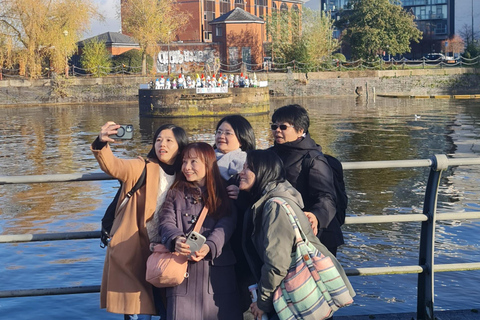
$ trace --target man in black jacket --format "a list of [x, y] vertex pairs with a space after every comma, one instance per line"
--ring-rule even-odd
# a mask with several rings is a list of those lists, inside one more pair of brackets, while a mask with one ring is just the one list
[[[324, 245], [336, 256], [337, 247], [344, 243], [343, 234], [341, 230], [339, 221], [335, 218], [336, 210], [336, 197], [333, 173], [322, 152], [321, 146], [317, 145], [308, 132], [309, 124], [309, 117], [307, 111], [299, 105], [287, 105], [276, 110], [272, 116], [271, 128], [274, 139], [274, 146], [270, 148], [281, 157], [285, 167], [287, 180], [301, 193], [305, 204], [304, 210], [311, 221], [314, 231], [318, 231], [317, 236]], [[306, 166], [304, 162], [313, 155], [314, 160], [309, 159]]]

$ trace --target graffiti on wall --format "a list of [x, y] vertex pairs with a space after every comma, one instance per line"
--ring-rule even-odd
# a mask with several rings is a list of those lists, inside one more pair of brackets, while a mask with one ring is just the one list
[[216, 54], [216, 50], [212, 49], [204, 49], [202, 50], [178, 50], [160, 51], [157, 56], [157, 60], [156, 62], [157, 68], [157, 72], [164, 73], [168, 71], [168, 67], [170, 64], [170, 69], [173, 73], [182, 71], [184, 72], [188, 72], [192, 66], [196, 66], [203, 67], [212, 68], [215, 62]]

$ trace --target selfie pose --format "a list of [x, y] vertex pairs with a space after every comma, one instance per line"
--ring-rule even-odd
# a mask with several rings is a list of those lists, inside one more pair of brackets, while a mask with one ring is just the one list
[[[166, 289], [167, 305], [167, 319], [190, 320], [243, 319], [243, 315], [240, 309], [238, 292], [235, 280], [234, 264], [236, 260], [229, 243], [230, 238], [235, 228], [236, 222], [236, 210], [228, 196], [224, 181], [221, 177], [216, 160], [214, 149], [206, 143], [196, 142], [186, 146], [182, 154], [182, 168], [168, 194], [159, 214], [160, 220], [159, 232], [162, 244], [172, 252], [176, 252], [188, 257], [188, 275], [180, 285]], [[191, 233], [204, 206], [209, 210], [199, 232], [201, 236], [191, 237]], [[187, 238], [192, 242], [188, 245]], [[192, 248], [194, 243], [196, 249]]]
[[106, 308], [108, 312], [124, 314], [124, 319], [150, 319], [152, 315], [165, 313], [161, 302], [159, 289], [152, 287], [145, 279], [146, 262], [151, 252], [149, 248], [150, 242], [158, 242], [158, 220], [155, 213], [164, 201], [166, 193], [173, 182], [180, 165], [177, 156], [188, 142], [186, 134], [183, 129], [172, 124], [163, 125], [157, 129], [153, 137], [152, 147], [145, 160], [141, 159], [121, 159], [114, 156], [110, 148], [109, 143], [115, 142], [114, 135], [118, 135], [118, 129], [122, 127], [114, 122], [107, 122], [101, 129], [99, 136], [91, 145], [91, 149], [102, 170], [106, 173], [122, 182], [122, 190], [119, 199], [124, 199], [127, 192], [131, 190], [141, 175], [146, 168], [146, 180], [144, 185], [136, 192], [132, 196], [123, 209], [118, 210], [119, 200], [115, 215], [115, 219], [110, 233], [111, 237], [107, 249], [104, 266], [101, 288], [101, 308]]

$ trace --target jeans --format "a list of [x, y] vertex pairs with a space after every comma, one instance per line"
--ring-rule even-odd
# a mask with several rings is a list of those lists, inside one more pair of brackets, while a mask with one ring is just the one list
[[124, 315], [124, 320], [151, 320], [152, 316], [150, 315], [144, 315], [140, 314], [140, 315], [135, 314], [133, 315]]
[[[161, 289], [154, 287], [153, 288], [153, 294], [155, 306], [157, 310], [158, 315], [158, 317], [159, 315], [161, 320], [166, 319], [166, 309], [164, 304], [162, 300], [162, 296]], [[152, 319], [152, 315], [139, 314], [135, 314], [133, 315], [124, 315], [124, 320], [150, 320]]]

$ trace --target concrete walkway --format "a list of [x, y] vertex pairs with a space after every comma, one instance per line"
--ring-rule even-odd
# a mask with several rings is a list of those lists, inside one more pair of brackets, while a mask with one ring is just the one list
[[[334, 316], [333, 320], [417, 320], [416, 313], [400, 313], [396, 314], [378, 314], [368, 315], [346, 316]], [[469, 320], [480, 319], [480, 312], [476, 308], [471, 310], [466, 310], [444, 311], [438, 311], [434, 312], [434, 316], [436, 320]]]
[[[412, 313], [381, 314], [364, 315], [344, 316], [334, 316], [332, 320], [417, 320], [416, 313], [412, 312]], [[440, 311], [434, 312], [434, 316], [436, 320], [480, 320], [480, 311], [477, 309], [473, 309], [469, 310]], [[249, 312], [244, 312], [244, 320], [253, 320], [253, 315]]]

